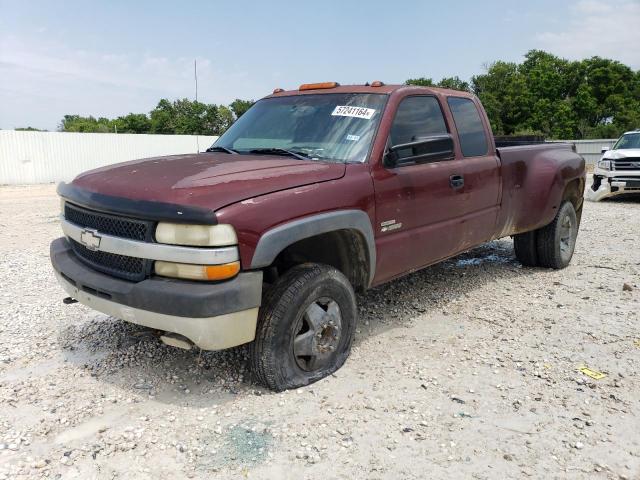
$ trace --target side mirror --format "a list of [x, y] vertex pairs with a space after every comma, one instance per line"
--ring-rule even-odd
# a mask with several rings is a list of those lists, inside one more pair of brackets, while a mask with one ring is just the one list
[[454, 157], [454, 143], [451, 134], [441, 134], [420, 138], [415, 141], [408, 143], [394, 145], [389, 148], [385, 156], [384, 161], [385, 166], [392, 167], [450, 159]]
[[601, 153], [603, 154], [611, 149], [607, 146], [602, 146], [601, 149]]

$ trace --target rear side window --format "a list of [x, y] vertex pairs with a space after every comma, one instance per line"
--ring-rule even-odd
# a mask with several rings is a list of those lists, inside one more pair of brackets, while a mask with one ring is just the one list
[[480, 156], [487, 154], [488, 148], [486, 133], [477, 108], [475, 104], [471, 99], [458, 97], [449, 97], [448, 102], [457, 129], [462, 152], [465, 157]]
[[422, 138], [431, 136], [435, 134], [444, 134], [448, 133], [442, 112], [439, 103], [435, 97], [427, 96], [406, 97], [399, 106], [391, 129], [391, 144], [395, 145], [408, 143], [416, 141]]

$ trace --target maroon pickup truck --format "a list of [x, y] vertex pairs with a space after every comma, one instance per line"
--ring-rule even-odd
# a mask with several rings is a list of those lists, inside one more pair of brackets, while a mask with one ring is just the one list
[[357, 319], [355, 292], [376, 286], [453, 256], [494, 239], [513, 235], [516, 256], [524, 265], [563, 269], [571, 261], [580, 222], [585, 181], [585, 161], [567, 144], [544, 144], [496, 148], [485, 112], [476, 97], [459, 91], [420, 87], [386, 85], [380, 82], [349, 87], [332, 82], [304, 85], [293, 91], [278, 90], [255, 104], [204, 153], [137, 160], [90, 171], [57, 188], [62, 200], [61, 224], [65, 236], [51, 243], [51, 260], [59, 282], [68, 294], [67, 303], [79, 302], [109, 315], [163, 331], [162, 341], [173, 346], [214, 350], [249, 343], [254, 379], [277, 391], [311, 383], [339, 369], [349, 354]]

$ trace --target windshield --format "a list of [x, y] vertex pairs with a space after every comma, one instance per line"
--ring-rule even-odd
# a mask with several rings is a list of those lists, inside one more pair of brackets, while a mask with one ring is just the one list
[[314, 160], [322, 160], [342, 162], [361, 162], [365, 161], [386, 101], [386, 94], [363, 94], [345, 93], [343, 94], [316, 94], [269, 98], [259, 101], [236, 121], [214, 144], [214, 146], [232, 150], [238, 153], [258, 153], [281, 154], [276, 150], [286, 150]]
[[640, 132], [636, 133], [624, 134], [613, 147], [613, 150], [622, 149], [640, 149]]

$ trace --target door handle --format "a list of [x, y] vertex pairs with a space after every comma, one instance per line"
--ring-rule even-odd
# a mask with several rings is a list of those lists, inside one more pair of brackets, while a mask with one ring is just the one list
[[451, 175], [450, 178], [450, 184], [451, 188], [456, 189], [458, 189], [464, 186], [464, 177], [461, 175]]

